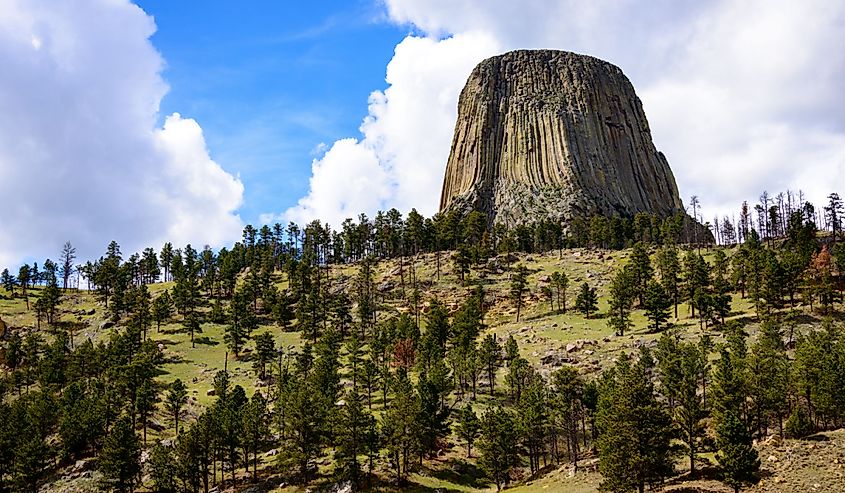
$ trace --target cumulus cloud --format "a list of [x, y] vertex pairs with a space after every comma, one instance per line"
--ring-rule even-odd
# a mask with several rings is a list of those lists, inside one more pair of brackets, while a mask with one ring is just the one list
[[330, 146], [325, 154], [313, 161], [309, 194], [282, 215], [283, 219], [304, 222], [320, 219], [337, 226], [346, 218], [393, 207], [406, 212], [415, 207], [423, 214], [436, 213], [442, 176], [435, 170], [444, 168], [448, 155], [453, 123], [457, 112], [456, 101], [467, 76], [479, 59], [496, 52], [499, 48], [495, 40], [483, 33], [467, 32], [442, 40], [426, 37], [408, 36], [398, 45], [386, 72], [387, 90], [373, 92], [369, 99], [369, 111], [360, 128], [362, 139], [342, 139]]
[[195, 121], [172, 114], [161, 128], [157, 128], [159, 103], [168, 89], [161, 76], [164, 61], [148, 40], [155, 30], [154, 20], [131, 2], [116, 0], [81, 0], [67, 3], [42, 0], [1, 0], [0, 5], [0, 57], [3, 61], [3, 74], [0, 78], [0, 259], [0, 265], [11, 265], [27, 258], [55, 257], [65, 240], [76, 245], [81, 258], [99, 255], [111, 239], [119, 241], [126, 253], [167, 241], [219, 244], [238, 237], [241, 223], [236, 211], [242, 200], [243, 185], [210, 158], [200, 127]]
[[[384, 0], [388, 16], [394, 23], [413, 26], [423, 34], [410, 36], [400, 43], [388, 67], [387, 90], [371, 95], [369, 114], [361, 127], [364, 137], [355, 145], [369, 151], [370, 168], [377, 161], [379, 170], [372, 177], [380, 196], [364, 212], [395, 206], [405, 210], [413, 206], [428, 214], [436, 210], [455, 117], [458, 93], [473, 66], [487, 56], [518, 48], [554, 48], [590, 54], [619, 65], [631, 79], [643, 101], [657, 147], [666, 153], [684, 199], [697, 194], [704, 204], [707, 217], [732, 213], [743, 199], [754, 199], [763, 190], [803, 189], [818, 204], [828, 192], [845, 184], [845, 127], [840, 115], [844, 107], [845, 55], [838, 47], [845, 39], [845, 2], [772, 0], [698, 2], [614, 0], [599, 2], [580, 0], [551, 1], [547, 0]], [[334, 190], [312, 179], [310, 193], [286, 216], [300, 220], [315, 214], [334, 219], [344, 214]], [[322, 175], [342, 173], [357, 152], [339, 150], [313, 163]]]

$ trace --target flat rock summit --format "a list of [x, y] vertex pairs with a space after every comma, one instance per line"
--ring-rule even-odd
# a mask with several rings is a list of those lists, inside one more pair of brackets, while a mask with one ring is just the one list
[[474, 69], [460, 95], [457, 120], [441, 194], [440, 211], [456, 209], [464, 214], [475, 209], [486, 214], [490, 223], [503, 223], [510, 226], [545, 219], [565, 221], [577, 216], [587, 217], [595, 214], [632, 216], [640, 211], [669, 216], [683, 209], [676, 183], [665, 156], [655, 148], [642, 104], [629, 80], [617, 66], [593, 57], [563, 51], [543, 50], [518, 50], [484, 60]]

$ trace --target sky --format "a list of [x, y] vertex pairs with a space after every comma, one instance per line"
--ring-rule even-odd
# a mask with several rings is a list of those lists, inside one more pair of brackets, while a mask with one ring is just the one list
[[226, 246], [239, 239], [243, 225], [321, 219], [337, 226], [345, 218], [395, 207], [405, 213], [413, 207], [427, 215], [436, 212], [460, 91], [471, 69], [484, 58], [519, 48], [562, 49], [596, 56], [622, 67], [642, 100], [657, 148], [666, 154], [684, 200], [698, 195], [706, 218], [734, 214], [742, 200], [756, 200], [762, 191], [801, 190], [819, 206], [830, 191], [845, 191], [845, 8], [842, 0], [712, 0], [707, 2], [675, 0], [360, 0], [308, 2], [181, 0], [0, 0], [0, 268], [56, 256], [65, 240], [74, 243], [81, 258], [97, 258], [113, 238], [126, 254], [163, 243]]

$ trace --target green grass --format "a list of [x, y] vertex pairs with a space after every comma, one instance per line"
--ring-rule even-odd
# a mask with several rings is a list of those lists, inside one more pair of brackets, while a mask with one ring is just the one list
[[[626, 260], [628, 252], [575, 249], [541, 255], [516, 255], [516, 264], [521, 263], [529, 269], [528, 292], [519, 323], [515, 319], [515, 307], [509, 298], [510, 274], [506, 268], [502, 273], [489, 272], [482, 266], [475, 266], [463, 286], [459, 281], [448, 253], [440, 254], [440, 278], [436, 277], [436, 255], [427, 254], [404, 260], [407, 293], [411, 293], [408, 272], [412, 262], [423, 287], [423, 300], [438, 297], [452, 310], [456, 310], [479, 281], [484, 285], [489, 306], [485, 319], [489, 333], [496, 333], [502, 343], [511, 333], [518, 340], [522, 355], [536, 366], [549, 351], [573, 358], [584, 374], [609, 365], [623, 352], [635, 352], [639, 344], [652, 343], [660, 336], [649, 332], [643, 311], [635, 310], [632, 315], [633, 328], [622, 337], [617, 337], [607, 325], [607, 286], [614, 273]], [[148, 336], [162, 344], [166, 361], [158, 379], [163, 385], [180, 378], [189, 388], [188, 423], [215, 399], [206, 393], [213, 387], [213, 375], [225, 365], [227, 349], [224, 340], [225, 325], [205, 323], [196, 338], [195, 348], [191, 346], [190, 335], [182, 331], [180, 317], [176, 316], [174, 320], [162, 326], [160, 332], [153, 327]], [[464, 465], [462, 443], [452, 436], [450, 442], [460, 444], [436, 460], [427, 462], [427, 469], [410, 477], [413, 485], [408, 491], [434, 491], [439, 489], [457, 492], [496, 491], [494, 487], [483, 481], [478, 470]], [[67, 292], [61, 307], [60, 320], [86, 325], [73, 337], [77, 345], [86, 338], [98, 340], [108, 337], [114, 329], [100, 330], [100, 325], [107, 316], [104, 304], [90, 292]], [[587, 493], [596, 491], [599, 480], [597, 472], [587, 472], [571, 477], [565, 468], [553, 469], [538, 479], [517, 485], [509, 491], [524, 493], [534, 491]], [[373, 273], [376, 287], [389, 280], [396, 286], [391, 292], [383, 293], [384, 301], [379, 314], [386, 318], [408, 310], [408, 304], [399, 294], [398, 260], [378, 262]], [[566, 298], [567, 314], [553, 312], [540, 290], [540, 278], [555, 271], [565, 272], [570, 280]], [[37, 322], [22, 298], [8, 299], [0, 289], [0, 316], [10, 327], [32, 329]], [[259, 388], [256, 375], [247, 350], [237, 359], [230, 353], [227, 364], [233, 384], [241, 385], [249, 396]], [[572, 309], [580, 284], [586, 281], [598, 290], [599, 313], [587, 319]], [[730, 319], [742, 321], [753, 340], [759, 325], [751, 301], [734, 294]], [[286, 354], [299, 349], [302, 343], [299, 332], [282, 332], [279, 327], [266, 322], [257, 332], [270, 331]], [[697, 339], [702, 333], [697, 320], [689, 318], [688, 305], [679, 306], [679, 320], [670, 319], [685, 339]], [[172, 418], [159, 411], [154, 418], [165, 430], [148, 432], [148, 440], [173, 437]], [[331, 267], [332, 280], [344, 278], [351, 290], [358, 271], [358, 264]], [[491, 404], [486, 385], [480, 385], [473, 407], [480, 414]], [[567, 354], [566, 345], [578, 341], [597, 342]], [[174, 283], [161, 283], [148, 286], [153, 298]], [[287, 287], [286, 274], [277, 273], [273, 283], [282, 290]], [[504, 369], [499, 370], [496, 392], [504, 393]], [[799, 330], [806, 330], [819, 320], [811, 314]], [[719, 343], [723, 335], [712, 328], [706, 331]], [[306, 488], [288, 487], [280, 491], [302, 491]], [[380, 391], [376, 390], [373, 402], [380, 403]], [[31, 289], [32, 302], [40, 288]], [[701, 252], [712, 261], [712, 251]], [[374, 410], [377, 415], [381, 413], [379, 404]], [[273, 459], [263, 459], [268, 465]]]

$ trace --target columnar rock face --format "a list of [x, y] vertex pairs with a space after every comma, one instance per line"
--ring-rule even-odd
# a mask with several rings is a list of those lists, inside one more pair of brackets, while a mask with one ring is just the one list
[[457, 121], [441, 195], [441, 210], [456, 209], [462, 212], [483, 211], [490, 221], [511, 225], [549, 218], [564, 221], [573, 217], [597, 214], [631, 216], [640, 211], [667, 216], [683, 209], [678, 190], [666, 158], [655, 148], [641, 103], [631, 83], [618, 67], [595, 58], [562, 51], [522, 50], [487, 59], [474, 69], [460, 96]]

